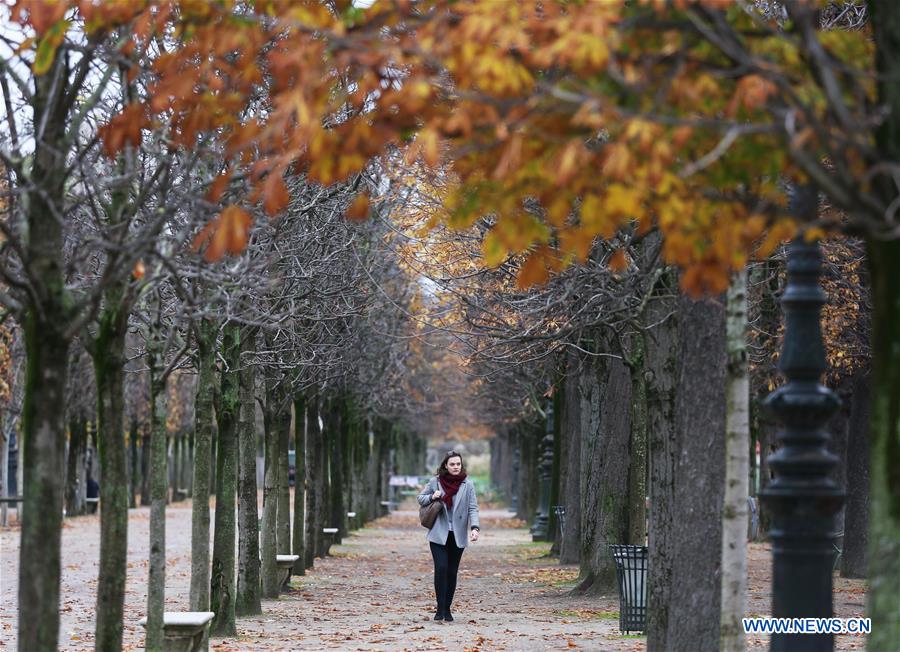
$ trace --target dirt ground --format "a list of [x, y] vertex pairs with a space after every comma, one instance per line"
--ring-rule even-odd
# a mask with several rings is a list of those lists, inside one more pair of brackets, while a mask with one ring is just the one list
[[[238, 619], [238, 638], [211, 639], [211, 650], [542, 650], [565, 649], [644, 651], [644, 637], [623, 635], [619, 632], [616, 596], [588, 597], [567, 595], [577, 575], [577, 567], [561, 566], [546, 556], [548, 544], [533, 544], [525, 527], [503, 509], [481, 509], [482, 537], [463, 554], [452, 624], [432, 621], [434, 609], [430, 552], [411, 505], [346, 536], [343, 545], [332, 547], [333, 556], [316, 560], [315, 568], [305, 576], [293, 578], [290, 591], [276, 601], [263, 601], [263, 616]], [[99, 553], [99, 520], [96, 515], [67, 519], [63, 535], [63, 563], [60, 650], [93, 649], [94, 606]], [[145, 614], [149, 509], [140, 508], [129, 512], [129, 553], [124, 640], [126, 650], [142, 649], [143, 633], [138, 621]], [[167, 610], [187, 609], [190, 563], [190, 501], [173, 504], [167, 511]], [[16, 526], [0, 531], [0, 649], [15, 649], [19, 531]], [[750, 553], [749, 615], [766, 615], [769, 608], [769, 546], [753, 544]], [[865, 590], [863, 582], [836, 579], [835, 614], [843, 617], [863, 615]], [[844, 636], [837, 639], [837, 649], [865, 649], [865, 638]], [[768, 649], [764, 636], [750, 639], [751, 649]]]

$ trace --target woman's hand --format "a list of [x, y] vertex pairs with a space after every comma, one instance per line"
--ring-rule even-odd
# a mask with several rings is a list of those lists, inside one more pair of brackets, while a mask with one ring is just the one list
[[433, 494], [432, 496], [432, 500], [438, 500], [441, 496], [442, 494], [440, 490], [436, 490]]
[[479, 538], [480, 529], [472, 529], [470, 533], [470, 540], [473, 542], [477, 541]]

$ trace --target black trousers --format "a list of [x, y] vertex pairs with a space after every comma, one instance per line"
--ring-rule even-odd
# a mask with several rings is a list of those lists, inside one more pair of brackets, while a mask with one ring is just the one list
[[453, 599], [457, 583], [457, 575], [460, 562], [464, 549], [457, 547], [453, 531], [450, 531], [445, 546], [431, 542], [430, 546], [434, 562], [434, 583], [437, 602], [437, 612], [443, 614], [449, 612]]

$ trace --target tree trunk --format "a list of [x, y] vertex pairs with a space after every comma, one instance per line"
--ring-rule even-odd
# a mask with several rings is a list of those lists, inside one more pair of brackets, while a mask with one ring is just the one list
[[628, 529], [627, 544], [644, 546], [646, 542], [647, 455], [647, 400], [646, 381], [644, 369], [644, 347], [643, 334], [636, 334], [631, 340], [631, 351], [629, 357], [629, 367], [631, 378], [631, 407], [627, 501], [628, 499], [627, 516]]
[[306, 520], [305, 512], [306, 492], [306, 427], [307, 420], [305, 403], [302, 397], [297, 397], [294, 402], [295, 481], [294, 492], [294, 514], [292, 540], [292, 554], [300, 556], [293, 568], [292, 575], [305, 575], [305, 546], [304, 527]]
[[847, 496], [845, 511], [843, 546], [840, 569], [842, 578], [865, 578], [867, 566], [869, 487], [870, 482], [869, 461], [870, 457], [869, 432], [871, 401], [871, 380], [868, 370], [855, 374], [853, 385], [848, 433], [846, 468]]
[[195, 446], [193, 472], [194, 495], [192, 503], [191, 564], [191, 576], [189, 598], [190, 609], [194, 611], [208, 611], [210, 603], [210, 552], [209, 548], [210, 516], [209, 498], [211, 482], [210, 477], [213, 419], [213, 406], [215, 359], [215, 345], [217, 334], [216, 323], [201, 319], [197, 325], [197, 368], [198, 374], [195, 398]]
[[695, 301], [683, 296], [679, 301], [678, 361], [676, 370], [677, 388], [674, 409], [674, 429], [662, 429], [664, 437], [651, 479], [662, 486], [651, 486], [651, 530], [648, 587], [648, 650], [713, 650], [719, 645], [721, 590], [720, 580], [722, 487], [724, 482], [725, 398], [725, 321], [722, 306], [712, 300]]
[[[239, 565], [237, 585], [236, 616], [254, 615], [262, 613], [260, 587], [260, 559], [257, 475], [257, 443], [255, 413], [255, 369], [244, 355], [240, 372], [240, 420], [238, 425], [239, 451], [240, 456], [238, 524], [239, 536]], [[251, 353], [255, 350], [254, 335], [245, 332], [241, 344], [243, 353]]]
[[326, 435], [329, 449], [329, 502], [330, 508], [328, 513], [329, 527], [337, 528], [338, 532], [333, 537], [334, 543], [340, 544], [345, 533], [343, 528], [344, 504], [343, 460], [343, 429], [346, 425], [339, 399], [334, 399], [331, 403], [329, 411], [330, 418], [326, 425], [328, 431]]
[[584, 389], [586, 423], [583, 421], [581, 460], [583, 483], [581, 489], [581, 529], [582, 533], [581, 576], [577, 591], [595, 594], [606, 594], [615, 591], [617, 586], [615, 566], [608, 548], [609, 544], [626, 543], [628, 535], [628, 451], [630, 434], [631, 380], [627, 366], [619, 358], [595, 358]]
[[[566, 517], [560, 553], [560, 564], [574, 564], [580, 562], [581, 550], [581, 435], [580, 393], [579, 384], [580, 368], [587, 363], [579, 358], [578, 353], [568, 352], [562, 406], [561, 431], [567, 442], [565, 464], [568, 471], [565, 476], [564, 497]], [[517, 444], [513, 440], [510, 445], [514, 449]]]
[[[900, 292], [900, 240], [884, 241], [871, 237], [867, 243], [873, 309], [872, 322], [872, 401], [869, 445], [871, 454], [870, 470], [869, 559], [869, 613], [872, 619], [872, 633], [866, 642], [870, 651], [894, 650], [900, 637], [900, 485], [900, 384]], [[876, 50], [878, 104], [886, 107], [885, 117], [878, 129], [876, 141], [884, 161], [900, 161], [900, 87], [895, 80], [900, 64], [900, 5], [890, 0], [869, 0], [868, 5]], [[896, 187], [891, 175], [880, 175], [876, 186], [886, 207], [896, 200]]]
[[165, 609], [165, 515], [168, 471], [166, 451], [166, 382], [160, 375], [159, 367], [161, 351], [160, 343], [151, 341], [148, 346], [151, 394], [151, 457], [149, 482], [151, 499], [149, 533], [149, 569], [147, 603], [147, 615], [145, 649], [149, 652], [161, 652], [164, 648], [163, 616]]
[[137, 441], [139, 436], [137, 420], [133, 420], [129, 432], [129, 461], [128, 465], [130, 470], [129, 479], [129, 508], [137, 508], [137, 493], [138, 487], [141, 483], [140, 470], [138, 462], [138, 448]]
[[98, 432], [100, 467], [100, 567], [97, 592], [97, 613], [95, 647], [101, 651], [121, 651], [124, 620], [124, 605], [127, 557], [128, 490], [126, 472], [127, 458], [123, 425], [124, 409], [124, 358], [125, 320], [113, 311], [107, 309], [100, 317], [100, 332], [92, 348], [95, 372], [98, 403]]
[[663, 650], [670, 621], [670, 597], [672, 577], [672, 551], [670, 540], [677, 535], [673, 509], [677, 499], [675, 491], [675, 468], [679, 453], [675, 436], [675, 395], [678, 346], [678, 315], [675, 301], [671, 297], [677, 283], [672, 274], [665, 274], [656, 289], [659, 294], [648, 303], [645, 313], [645, 323], [659, 324], [645, 336], [645, 360], [649, 456], [648, 492], [650, 500], [648, 536], [647, 617], [648, 649]]
[[[557, 390], [553, 396], [553, 431], [553, 445], [552, 452], [553, 456], [551, 470], [549, 500], [548, 529], [547, 538], [552, 542], [550, 554], [558, 556], [560, 552], [560, 532], [559, 521], [555, 508], [561, 504], [560, 495], [562, 473], [561, 460], [563, 454], [561, 433], [560, 433], [562, 397], [561, 391]], [[560, 387], [562, 383], [561, 377], [557, 382]]]
[[285, 391], [280, 391], [279, 396], [279, 405], [277, 435], [279, 440], [278, 445], [278, 455], [275, 459], [277, 470], [277, 554], [291, 555], [291, 519], [289, 473], [289, 447], [291, 435], [291, 404]]
[[83, 418], [74, 418], [70, 420], [69, 433], [69, 446], [67, 463], [65, 503], [67, 516], [75, 516], [84, 513], [84, 493], [85, 485], [81, 470], [83, 469], [86, 434], [86, 424]]
[[215, 522], [211, 577], [210, 610], [216, 614], [209, 633], [216, 636], [236, 636], [235, 608], [236, 588], [235, 563], [236, 534], [235, 521], [235, 502], [237, 486], [237, 421], [239, 413], [239, 380], [240, 326], [234, 322], [228, 322], [223, 331], [223, 364], [220, 399], [217, 406], [218, 434], [218, 447], [216, 459], [216, 491]]
[[54, 324], [41, 323], [31, 313], [26, 320], [25, 337], [27, 360], [21, 441], [23, 473], [23, 510], [20, 551], [18, 603], [18, 648], [20, 652], [38, 652], [56, 650], [58, 646], [61, 557], [61, 527], [63, 502], [65, 410], [45, 407], [65, 405], [66, 396], [66, 378], [69, 342], [60, 336]]
[[150, 460], [150, 435], [141, 435], [141, 458], [140, 462], [141, 466], [141, 506], [145, 507], [150, 506], [151, 502], [150, 495], [149, 474]]
[[[900, 241], [886, 242], [871, 241], [868, 245], [873, 304], [872, 363], [873, 367], [871, 421], [869, 444], [871, 452], [870, 462], [869, 573], [869, 613], [872, 619], [872, 633], [867, 642], [870, 650], [891, 650], [900, 638], [900, 551], [900, 400], [900, 330], [897, 326], [900, 322]], [[894, 14], [894, 22], [900, 25], [900, 10]]]
[[320, 491], [320, 477], [323, 472], [321, 461], [322, 456], [321, 431], [319, 423], [318, 403], [317, 398], [313, 396], [308, 399], [306, 407], [306, 472], [305, 476], [307, 491], [307, 507], [306, 520], [307, 546], [305, 552], [304, 564], [306, 568], [313, 568], [314, 558], [320, 549], [322, 523], [319, 518], [322, 497]]
[[279, 391], [270, 375], [267, 381], [265, 416], [265, 441], [263, 511], [261, 531], [262, 579], [262, 597], [272, 599], [277, 598], [280, 590], [276, 557], [278, 550], [278, 461], [280, 457], [280, 417], [278, 413]]
[[745, 648], [745, 636], [742, 624], [746, 606], [747, 548], [747, 528], [749, 484], [749, 375], [746, 334], [747, 322], [746, 270], [734, 273], [727, 297], [726, 333], [727, 372], [726, 380], [725, 480], [722, 517], [721, 610], [720, 651], [725, 652], [742, 652]]
[[35, 143], [27, 194], [27, 258], [37, 290], [37, 305], [29, 304], [24, 326], [27, 363], [21, 437], [24, 449], [20, 465], [23, 475], [23, 507], [20, 549], [18, 602], [18, 647], [21, 652], [40, 652], [57, 649], [59, 629], [59, 602], [61, 526], [65, 477], [65, 412], [67, 363], [70, 340], [65, 332], [70, 320], [63, 268], [64, 221], [58, 216], [65, 214], [64, 197], [68, 148], [65, 137], [69, 104], [67, 59], [59, 48], [48, 74], [36, 76], [31, 102], [34, 121], [42, 123], [41, 136]]

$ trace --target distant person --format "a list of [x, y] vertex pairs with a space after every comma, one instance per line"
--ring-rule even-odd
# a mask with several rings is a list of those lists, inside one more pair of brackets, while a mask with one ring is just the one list
[[480, 532], [478, 509], [474, 485], [467, 478], [461, 455], [453, 450], [446, 454], [437, 470], [436, 477], [432, 478], [418, 497], [419, 504], [423, 506], [439, 500], [443, 503], [444, 508], [439, 512], [434, 524], [425, 537], [429, 541], [434, 563], [434, 582], [437, 605], [434, 621], [453, 621], [451, 607], [457, 583], [457, 575], [462, 554], [467, 544], [467, 538], [474, 542], [478, 540]]
[[[86, 484], [86, 498], [99, 498], [99, 483], [92, 477], [88, 477]], [[89, 512], [92, 513], [96, 512], [97, 507], [97, 503], [89, 503]]]

